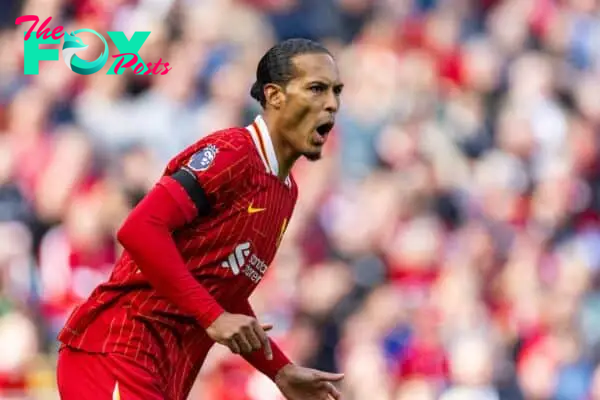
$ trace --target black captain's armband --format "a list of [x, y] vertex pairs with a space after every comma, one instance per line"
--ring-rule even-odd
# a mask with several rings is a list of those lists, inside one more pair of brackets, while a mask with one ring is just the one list
[[190, 198], [196, 206], [199, 215], [207, 215], [210, 211], [210, 204], [207, 196], [201, 185], [196, 178], [194, 174], [185, 167], [183, 167], [171, 175], [171, 177], [181, 184]]

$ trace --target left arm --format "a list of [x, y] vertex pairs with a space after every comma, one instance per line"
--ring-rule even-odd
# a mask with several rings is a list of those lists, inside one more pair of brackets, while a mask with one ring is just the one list
[[[264, 352], [258, 351], [243, 354], [244, 358], [252, 365], [272, 380], [277, 386], [286, 399], [291, 400], [320, 399], [328, 399], [341, 400], [341, 394], [334, 384], [343, 379], [344, 375], [325, 372], [313, 369], [301, 367], [294, 364], [289, 360], [272, 340], [268, 339], [271, 347], [273, 356], [271, 360], [267, 359]], [[235, 305], [233, 312], [244, 314], [256, 318], [256, 317], [247, 299]]]
[[[276, 376], [280, 369], [289, 364], [291, 364], [291, 362], [274, 341], [268, 338], [272, 353], [272, 359], [268, 360], [264, 351], [254, 351], [250, 353], [244, 353], [243, 356], [248, 362], [261, 372], [274, 381]], [[231, 312], [243, 314], [250, 316], [256, 319], [256, 316], [248, 300], [236, 303], [236, 305], [229, 311]]]
[[[318, 399], [328, 399], [341, 400], [342, 396], [340, 392], [334, 384], [344, 378], [344, 374], [335, 374], [314, 369], [301, 367], [292, 363], [283, 353], [271, 339], [268, 339], [273, 349], [273, 360], [266, 360], [264, 352], [260, 351], [256, 351], [244, 354], [244, 358], [257, 369], [271, 379], [277, 386], [286, 399], [291, 400]], [[248, 300], [236, 304], [234, 312], [248, 315], [256, 318]]]

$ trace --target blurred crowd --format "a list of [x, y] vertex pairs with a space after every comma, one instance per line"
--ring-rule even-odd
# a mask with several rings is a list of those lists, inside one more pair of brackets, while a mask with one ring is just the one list
[[[248, 96], [259, 57], [278, 40], [299, 36], [324, 42], [336, 55], [346, 87], [338, 119], [321, 162], [300, 161], [294, 171], [300, 187], [298, 206], [276, 260], [250, 300], [261, 320], [276, 325], [272, 335], [293, 360], [306, 366], [346, 373], [342, 388], [346, 400], [600, 400], [600, 5], [591, 0], [1, 0], [0, 27], [0, 398], [55, 399], [56, 337], [71, 309], [108, 275], [121, 250], [113, 237], [123, 219], [159, 177], [167, 161], [184, 147], [217, 129], [249, 123], [261, 109]], [[61, 61], [41, 62], [39, 75], [23, 74], [23, 32], [31, 25], [15, 27], [16, 17], [31, 14], [53, 18], [49, 26], [106, 31], [152, 31], [139, 53], [145, 62], [167, 61], [173, 69], [165, 76], [106, 75], [110, 62], [99, 72], [85, 77], [72, 72]], [[280, 400], [276, 386], [242, 360], [217, 345], [199, 377], [189, 400]], [[100, 54], [99, 40], [80, 34], [90, 49], [80, 56], [91, 61]]]

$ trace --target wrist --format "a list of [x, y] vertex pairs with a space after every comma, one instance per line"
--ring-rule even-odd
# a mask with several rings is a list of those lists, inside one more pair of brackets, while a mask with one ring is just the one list
[[198, 319], [201, 325], [205, 330], [212, 326], [215, 321], [220, 317], [226, 313], [226, 312], [220, 305], [216, 304], [207, 310], [206, 310], [201, 314], [197, 316]]
[[277, 372], [274, 379], [276, 383], [277, 382], [281, 380], [286, 378], [286, 377], [293, 368], [294, 364], [290, 362], [280, 368]]

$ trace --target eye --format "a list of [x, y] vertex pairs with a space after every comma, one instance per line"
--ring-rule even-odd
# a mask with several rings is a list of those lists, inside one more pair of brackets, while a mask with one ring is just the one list
[[343, 87], [344, 86], [335, 86], [333, 90], [335, 95], [338, 96], [342, 93]]
[[325, 85], [312, 85], [310, 88], [311, 91], [316, 94], [320, 94], [324, 92], [326, 89]]

